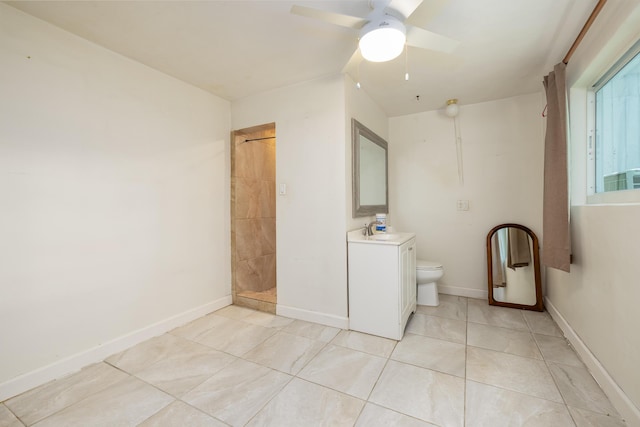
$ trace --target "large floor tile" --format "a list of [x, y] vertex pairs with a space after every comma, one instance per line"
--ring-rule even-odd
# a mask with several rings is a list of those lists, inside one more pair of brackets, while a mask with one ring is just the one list
[[626, 423], [620, 418], [614, 415], [607, 415], [569, 406], [568, 409], [572, 416], [577, 427], [626, 427]]
[[11, 399], [4, 404], [24, 422], [30, 425], [69, 406], [78, 402], [93, 394], [124, 380], [130, 376], [105, 363], [98, 363], [87, 367], [74, 374], [45, 384]]
[[228, 425], [180, 401], [175, 401], [139, 425], [139, 427], [224, 427]]
[[466, 340], [466, 336], [467, 322], [465, 321], [450, 319], [443, 317], [434, 316], [416, 313], [410, 319], [407, 325], [405, 332], [446, 340], [458, 343], [465, 344]]
[[247, 317], [255, 313], [256, 311], [248, 308], [235, 305], [230, 305], [216, 311], [215, 314], [220, 316], [227, 317], [233, 319], [239, 320]]
[[520, 393], [467, 380], [466, 389], [466, 409], [465, 413], [466, 427], [503, 427], [511, 426], [515, 427], [524, 426], [530, 427], [567, 426], [572, 426], [573, 422], [565, 405]]
[[364, 408], [355, 425], [355, 427], [424, 427], [436, 426], [434, 424], [428, 423], [398, 412], [369, 403], [367, 403]]
[[309, 381], [337, 390], [362, 399], [367, 399], [386, 363], [387, 359], [343, 347], [332, 345], [328, 345], [302, 370], [298, 376]]
[[227, 322], [200, 335], [194, 339], [197, 342], [211, 347], [215, 349], [229, 353], [236, 356], [241, 356], [258, 345], [277, 332], [277, 329], [260, 326], [233, 319], [229, 319]]
[[550, 363], [549, 368], [567, 405], [604, 414], [617, 414], [617, 412], [613, 407], [608, 399], [586, 368], [552, 363]]
[[282, 328], [293, 322], [293, 319], [288, 318], [268, 313], [256, 311], [248, 316], [241, 318], [245, 322], [261, 326], [275, 328]]
[[530, 330], [534, 333], [562, 337], [563, 333], [562, 332], [551, 317], [548, 312], [522, 311]]
[[549, 314], [489, 306], [485, 301], [442, 295], [440, 307], [419, 306], [408, 325], [404, 338], [399, 341], [287, 318], [232, 305], [108, 358], [108, 362], [93, 365], [65, 378], [46, 384], [0, 404], [0, 427], [41, 426], [211, 426], [287, 426], [342, 425], [362, 427], [499, 426], [620, 427], [626, 425], [565, 339]]
[[491, 385], [558, 402], [562, 402], [562, 398], [544, 361], [473, 347], [467, 347], [467, 379]]
[[493, 326], [474, 323], [469, 323], [467, 329], [467, 345], [498, 351], [525, 357], [529, 357], [538, 359], [542, 359], [542, 356], [531, 333], [527, 331], [521, 331]]
[[168, 393], [178, 397], [200, 384], [217, 372], [234, 361], [235, 357], [194, 342], [187, 341], [181, 348], [182, 352], [173, 354], [162, 360], [137, 373], [136, 376]]
[[366, 334], [354, 331], [343, 330], [330, 342], [333, 344], [349, 348], [382, 357], [389, 357], [393, 350], [397, 342], [394, 340], [389, 339]]
[[295, 375], [327, 344], [323, 342], [313, 340], [284, 332], [278, 332], [256, 347], [244, 355], [243, 358], [254, 362], [286, 373]]
[[464, 379], [430, 370], [394, 361], [389, 361], [375, 387], [368, 401], [396, 411], [434, 424], [455, 427], [462, 427], [464, 423]]
[[135, 378], [130, 377], [71, 406], [39, 422], [34, 426], [43, 427], [87, 427], [136, 426], [169, 404], [174, 400], [171, 396]]
[[317, 426], [353, 426], [364, 404], [363, 401], [327, 388], [295, 378], [268, 404], [252, 419], [248, 426], [276, 426], [280, 427]]
[[175, 336], [171, 334], [164, 334], [143, 342], [137, 345], [107, 358], [106, 362], [129, 373], [135, 373], [153, 364], [174, 354], [178, 354], [182, 351], [181, 348], [188, 341], [181, 337]]
[[578, 356], [575, 351], [563, 337], [550, 336], [548, 335], [534, 334], [535, 339], [545, 360], [549, 362], [555, 362], [568, 365], [583, 367], [584, 365]]
[[234, 426], [240, 426], [246, 423], [291, 380], [291, 376], [244, 360], [237, 360], [185, 395], [182, 400], [225, 422]]
[[340, 329], [314, 323], [300, 320], [294, 320], [293, 322], [285, 326], [281, 331], [312, 339], [325, 342], [331, 341], [340, 331]]
[[195, 320], [183, 326], [174, 329], [169, 332], [173, 335], [178, 336], [192, 340], [206, 332], [214, 328], [229, 322], [229, 318], [214, 314], [210, 314]]
[[468, 322], [478, 323], [507, 328], [524, 331], [529, 331], [521, 310], [503, 307], [488, 305], [487, 301], [472, 299], [468, 299]]
[[5, 405], [0, 403], [0, 427], [23, 427], [23, 425], [15, 416]]
[[457, 320], [467, 321], [467, 298], [465, 297], [442, 294], [439, 294], [439, 306], [430, 306], [418, 305], [416, 311], [417, 313], [437, 316]]
[[404, 338], [397, 345], [391, 356], [391, 359], [461, 377], [465, 377], [465, 363], [466, 349], [465, 345], [418, 335], [410, 334], [405, 334]]

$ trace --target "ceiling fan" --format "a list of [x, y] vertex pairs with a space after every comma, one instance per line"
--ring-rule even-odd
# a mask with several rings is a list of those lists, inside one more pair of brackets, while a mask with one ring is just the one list
[[[405, 46], [409, 46], [451, 54], [460, 43], [457, 41], [407, 23], [424, 0], [370, 0], [371, 12], [364, 18], [341, 14], [298, 5], [292, 6], [291, 13], [321, 20], [336, 25], [359, 30], [359, 46], [345, 66], [342, 72], [347, 72], [359, 63], [363, 58], [372, 62], [384, 62], [392, 60], [401, 54]], [[427, 0], [431, 10], [423, 11], [421, 7], [420, 20], [424, 22], [434, 15], [444, 4], [447, 0]]]

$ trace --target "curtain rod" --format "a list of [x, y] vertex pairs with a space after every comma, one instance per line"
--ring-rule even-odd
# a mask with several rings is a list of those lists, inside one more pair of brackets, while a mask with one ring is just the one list
[[588, 19], [569, 50], [564, 58], [562, 62], [567, 65], [571, 57], [588, 31], [605, 4], [608, 0], [599, 0]]

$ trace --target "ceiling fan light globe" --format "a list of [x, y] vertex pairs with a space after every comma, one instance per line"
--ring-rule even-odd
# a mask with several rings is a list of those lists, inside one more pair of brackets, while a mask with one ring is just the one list
[[459, 112], [459, 108], [457, 104], [458, 103], [451, 103], [446, 106], [445, 113], [447, 116], [452, 117], [452, 118], [457, 116]]
[[376, 22], [371, 22], [362, 29], [360, 37], [359, 46], [362, 56], [367, 60], [373, 62], [383, 62], [391, 60], [399, 56], [404, 49], [406, 38], [406, 31], [403, 24], [393, 17], [387, 16], [386, 18]]

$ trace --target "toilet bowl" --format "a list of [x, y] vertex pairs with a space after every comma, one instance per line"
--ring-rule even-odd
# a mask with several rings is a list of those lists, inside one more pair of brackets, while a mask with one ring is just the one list
[[445, 274], [441, 263], [422, 260], [416, 260], [417, 301], [417, 305], [438, 306], [439, 304], [438, 292], [437, 285], [437, 281]]

